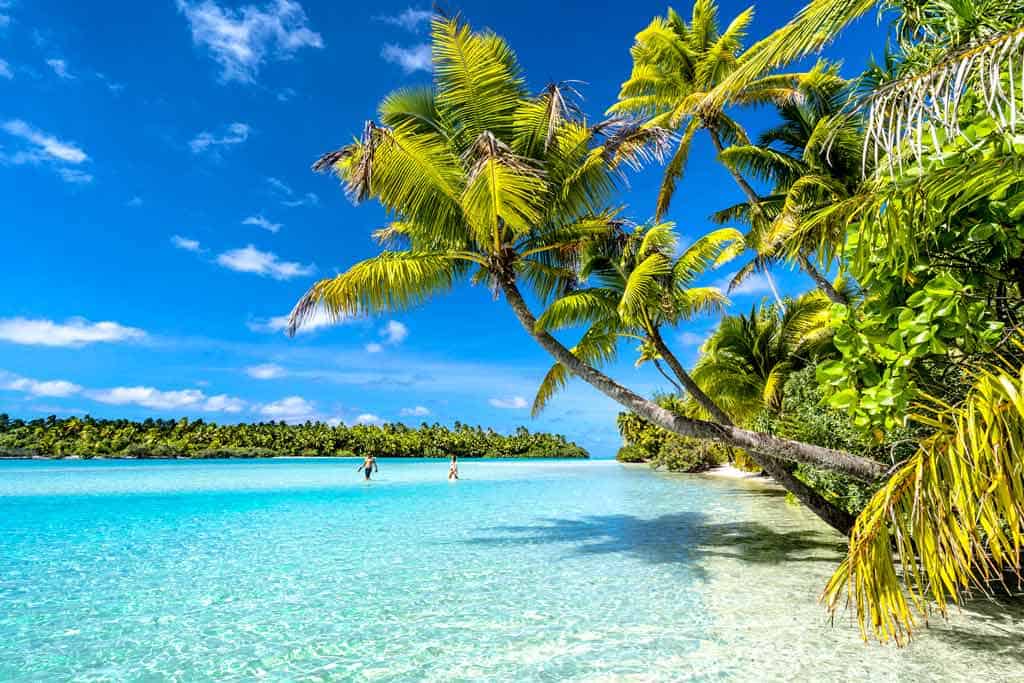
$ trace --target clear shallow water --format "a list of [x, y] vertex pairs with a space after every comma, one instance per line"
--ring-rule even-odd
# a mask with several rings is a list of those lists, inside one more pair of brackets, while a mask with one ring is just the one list
[[999, 610], [984, 602], [933, 626], [905, 650], [864, 645], [847, 619], [830, 628], [815, 598], [842, 550], [838, 539], [810, 516], [754, 484], [658, 474], [609, 462], [461, 462], [463, 481], [447, 483], [445, 461], [382, 461], [379, 479], [366, 486], [348, 460], [203, 462], [0, 462], [0, 681], [111, 680], [483, 680], [620, 681], [717, 680], [1024, 680], [1024, 607]]

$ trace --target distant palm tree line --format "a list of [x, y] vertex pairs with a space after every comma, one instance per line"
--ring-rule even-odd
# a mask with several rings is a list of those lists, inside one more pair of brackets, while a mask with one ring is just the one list
[[58, 419], [54, 416], [26, 421], [0, 414], [0, 457], [66, 456], [93, 457], [175, 457], [198, 458], [299, 456], [332, 457], [362, 457], [370, 454], [379, 457], [558, 457], [587, 458], [587, 451], [561, 435], [530, 431], [522, 426], [507, 435], [491, 430], [455, 422], [453, 427], [424, 423], [415, 429], [400, 423], [345, 426], [310, 421], [300, 424], [275, 422], [222, 425], [188, 418], [138, 421], [97, 419], [89, 416]]

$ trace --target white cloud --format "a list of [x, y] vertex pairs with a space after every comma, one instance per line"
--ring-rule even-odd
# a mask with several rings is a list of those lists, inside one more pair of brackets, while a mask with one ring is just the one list
[[[769, 282], [768, 277], [765, 273], [753, 273], [747, 277], [744, 281], [727, 293], [732, 296], [755, 295], [760, 295], [771, 293], [771, 286]], [[734, 272], [727, 275], [716, 283], [715, 286], [719, 287], [723, 292], [727, 292], [729, 284], [737, 272]]]
[[237, 413], [245, 409], [247, 405], [242, 399], [223, 394], [208, 397], [199, 389], [186, 389], [165, 391], [146, 386], [121, 387], [86, 391], [85, 395], [98, 402], [113, 405], [136, 405], [157, 410], [174, 410], [186, 408], [196, 408], [203, 411]]
[[[304, 334], [312, 332], [318, 329], [348, 322], [349, 318], [336, 318], [327, 309], [319, 308], [312, 313], [298, 330], [298, 334]], [[281, 332], [287, 329], [289, 318], [288, 314], [265, 319], [250, 320], [247, 325], [253, 332], [267, 332], [274, 333]]]
[[277, 100], [281, 102], [286, 102], [290, 100], [298, 94], [293, 88], [287, 87], [278, 92], [276, 95]]
[[489, 404], [494, 407], [504, 409], [521, 409], [527, 407], [528, 403], [525, 398], [518, 396], [514, 396], [506, 399], [494, 398], [489, 399]]
[[379, 424], [382, 422], [381, 418], [374, 414], [370, 413], [366, 413], [358, 415], [354, 423], [359, 424]]
[[304, 265], [297, 262], [280, 261], [275, 253], [259, 251], [254, 245], [250, 244], [243, 248], [230, 250], [222, 253], [217, 257], [217, 263], [226, 268], [239, 272], [253, 273], [274, 278], [280, 280], [285, 280], [300, 276], [311, 275], [315, 270], [315, 266], [311, 264]]
[[275, 364], [269, 363], [265, 364], [256, 365], [245, 368], [246, 374], [251, 378], [263, 380], [275, 379], [283, 376], [287, 373], [284, 368]]
[[79, 347], [87, 344], [105, 342], [118, 342], [142, 339], [147, 335], [143, 330], [108, 321], [93, 323], [81, 318], [72, 318], [62, 324], [45, 319], [14, 318], [0, 319], [0, 340], [26, 345], [34, 345], [60, 347]]
[[81, 386], [65, 380], [55, 380], [41, 381], [20, 376], [0, 370], [0, 389], [27, 393], [37, 397], [66, 397], [76, 394], [82, 390]]
[[372, 342], [365, 345], [365, 350], [369, 353], [379, 353], [383, 351], [383, 347], [380, 343]]
[[290, 0], [275, 0], [259, 8], [253, 5], [247, 5], [236, 10], [219, 6], [214, 0], [195, 2], [177, 0], [178, 9], [186, 18], [190, 25], [193, 43], [209, 50], [214, 60], [221, 66], [221, 81], [254, 82], [261, 67], [266, 61], [291, 59], [302, 47], [322, 48], [324, 44], [321, 35], [308, 28], [306, 15], [300, 3]]
[[113, 81], [107, 76], [100, 72], [95, 72], [96, 78], [105, 84], [110, 91], [116, 94], [124, 90], [125, 86], [123, 84]]
[[314, 404], [299, 396], [291, 396], [258, 407], [258, 412], [266, 417], [276, 420], [283, 420], [290, 421], [311, 419], [315, 412]]
[[208, 397], [204, 402], [202, 406], [202, 410], [210, 412], [215, 412], [238, 413], [242, 411], [247, 407], [247, 403], [243, 399], [222, 394]]
[[280, 197], [280, 203], [284, 206], [293, 208], [297, 207], [306, 206], [314, 207], [319, 205], [320, 201], [318, 195], [312, 192], [308, 192], [300, 196], [296, 196], [294, 189], [286, 183], [280, 179], [275, 177], [267, 177], [266, 181]]
[[197, 253], [201, 251], [201, 246], [199, 241], [178, 235], [172, 235], [171, 240], [172, 244], [176, 247], [184, 250]]
[[281, 204], [288, 207], [313, 206], [319, 206], [319, 199], [318, 195], [312, 192], [308, 192], [301, 197], [289, 200], [282, 200]]
[[133, 196], [126, 204], [127, 207], [136, 208], [142, 206], [144, 202], [142, 198], [138, 196]]
[[290, 196], [294, 194], [293, 189], [281, 180], [275, 177], [267, 177], [266, 180], [273, 188], [279, 192]]
[[431, 411], [424, 406], [416, 406], [412, 408], [402, 408], [399, 415], [406, 416], [415, 416], [420, 417], [430, 415]]
[[4, 78], [9, 80], [13, 78], [13, 73], [10, 68], [9, 64], [6, 60], [0, 59], [0, 78]]
[[688, 331], [684, 331], [676, 337], [678, 342], [681, 346], [701, 346], [707, 339], [710, 333], [708, 332], [700, 333], [696, 333]]
[[76, 77], [69, 72], [66, 61], [65, 60], [57, 58], [46, 59], [46, 62], [58, 77], [62, 79], [73, 79]]
[[65, 182], [73, 184], [87, 184], [92, 182], [94, 178], [92, 174], [76, 169], [62, 167], [57, 169], [57, 173]]
[[189, 143], [189, 147], [194, 154], [198, 154], [208, 150], [215, 151], [217, 147], [229, 146], [244, 143], [250, 134], [250, 127], [246, 124], [238, 122], [232, 122], [226, 128], [226, 132], [219, 137], [207, 131], [202, 131], [193, 139]]
[[384, 337], [385, 343], [394, 345], [402, 342], [408, 335], [408, 328], [403, 324], [397, 321], [387, 321], [380, 334]]
[[277, 233], [284, 224], [278, 223], [273, 223], [261, 215], [260, 215], [246, 217], [242, 222], [244, 225], [254, 225], [260, 227], [273, 233]]
[[414, 9], [410, 7], [396, 15], [383, 16], [377, 17], [380, 21], [400, 27], [411, 32], [415, 32], [419, 30], [420, 26], [428, 24], [433, 16], [433, 12], [429, 10], [424, 10]]
[[176, 409], [194, 406], [201, 403], [206, 397], [201, 390], [193, 389], [162, 391], [152, 387], [140, 386], [115, 388], [86, 391], [87, 396], [98, 402], [114, 405], [125, 405], [134, 404], [153, 409], [164, 410]]
[[408, 48], [389, 43], [382, 46], [381, 57], [386, 61], [398, 65], [405, 73], [409, 74], [418, 71], [432, 71], [432, 60], [430, 44], [420, 44]]
[[73, 164], [80, 164], [89, 158], [81, 148], [72, 143], [63, 142], [53, 136], [39, 130], [22, 120], [18, 119], [5, 121], [0, 127], [8, 134], [23, 139], [36, 147], [20, 153], [11, 158], [12, 163], [37, 163], [44, 160], [56, 161]]

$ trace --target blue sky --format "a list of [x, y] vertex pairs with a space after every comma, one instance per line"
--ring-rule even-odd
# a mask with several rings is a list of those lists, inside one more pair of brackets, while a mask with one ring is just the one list
[[[519, 425], [565, 433], [599, 456], [613, 455], [619, 441], [613, 422], [618, 407], [583, 384], [574, 384], [534, 421], [527, 405], [551, 361], [521, 330], [507, 307], [484, 288], [466, 287], [411, 313], [316, 327], [289, 341], [280, 330], [284, 315], [313, 281], [377, 252], [369, 233], [384, 224], [384, 212], [375, 205], [352, 206], [333, 179], [308, 171], [318, 154], [350, 141], [389, 89], [430, 79], [424, 5], [296, 0], [164, 0], [96, 3], [0, 0], [0, 203], [4, 252], [0, 309], [0, 411], [24, 418], [57, 415], [196, 417], [223, 422], [318, 419], [347, 422], [470, 422], [507, 430]], [[515, 3], [463, 2], [454, 7], [475, 27], [490, 27], [509, 39], [536, 90], [553, 80], [578, 79], [592, 119], [610, 105], [628, 72], [631, 37], [666, 7], [660, 2], [635, 1], [601, 9], [588, 2], [527, 1]], [[710, 212], [740, 200], [739, 192], [715, 162], [709, 142], [699, 139], [669, 217], [691, 238], [706, 230]], [[872, 17], [852, 27], [828, 53], [854, 73], [884, 40]], [[660, 168], [635, 175], [621, 200], [637, 221], [651, 216]], [[612, 374], [644, 394], [665, 388], [656, 372], [633, 368], [633, 349], [626, 347]], [[762, 2], [750, 34], [758, 38], [793, 14], [802, 3]], [[714, 320], [706, 318], [670, 334], [683, 358], [691, 360]], [[733, 310], [745, 310], [769, 293], [761, 277], [733, 295]], [[784, 291], [796, 293], [810, 286], [801, 275], [782, 270], [775, 273]], [[772, 121], [769, 111], [739, 114], [752, 132]], [[747, 4], [723, 1], [722, 16], [729, 19]]]

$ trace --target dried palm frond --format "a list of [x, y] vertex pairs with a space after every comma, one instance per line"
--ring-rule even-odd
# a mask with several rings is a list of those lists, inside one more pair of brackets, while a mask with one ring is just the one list
[[935, 608], [944, 616], [949, 605], [960, 605], [973, 589], [985, 593], [993, 582], [1003, 581], [1011, 571], [1021, 580], [1021, 550], [1024, 543], [1024, 369], [1003, 360], [975, 373], [972, 389], [964, 402], [953, 407], [931, 398], [912, 419], [934, 430], [909, 460], [905, 461], [865, 507], [851, 533], [848, 554], [827, 585], [822, 597], [833, 614], [842, 602], [854, 605], [863, 636], [905, 644], [916, 626], [915, 614], [925, 618]]
[[1020, 27], [953, 53], [925, 72], [890, 82], [874, 90], [863, 103], [869, 108], [863, 162], [865, 168], [872, 153], [876, 167], [880, 156], [886, 156], [892, 171], [902, 165], [907, 154], [912, 159], [921, 159], [926, 145], [925, 136], [936, 153], [941, 154], [943, 143], [960, 134], [961, 100], [970, 91], [977, 92], [979, 101], [1000, 131], [1017, 131], [1018, 119], [1024, 119], [1021, 100], [1024, 93], [1024, 27]]

